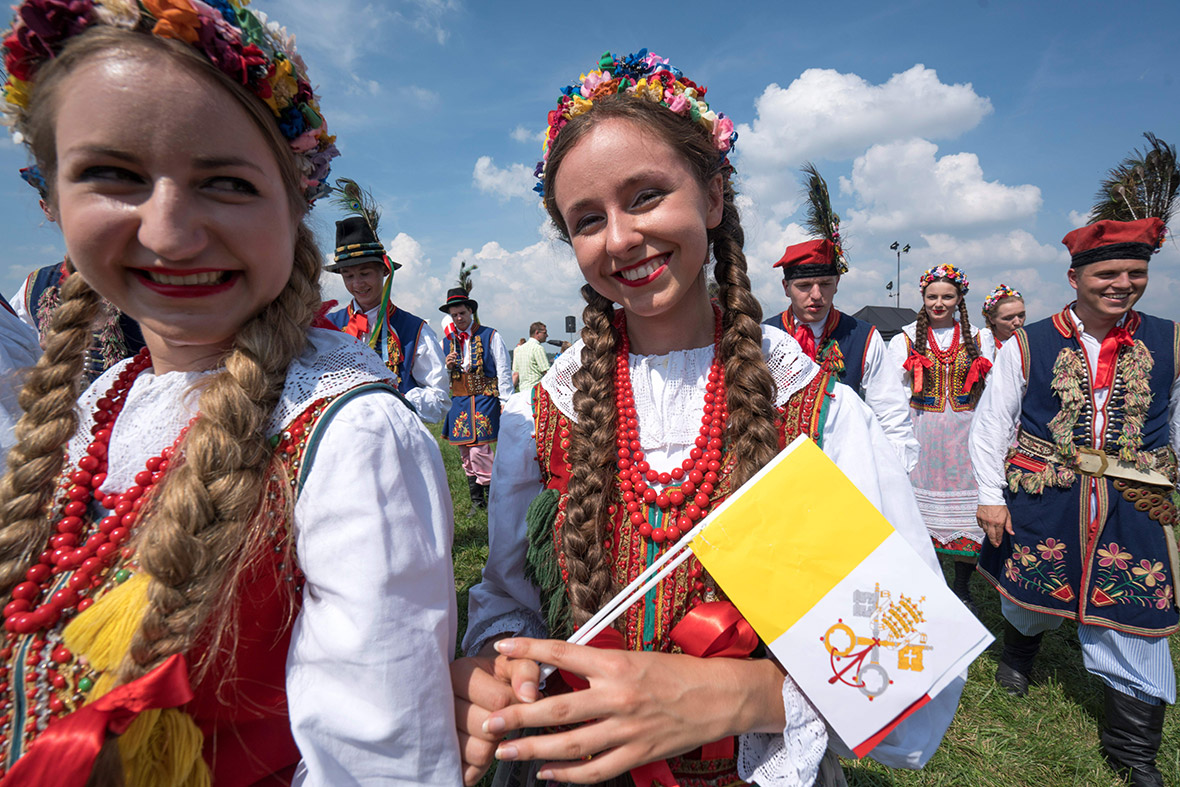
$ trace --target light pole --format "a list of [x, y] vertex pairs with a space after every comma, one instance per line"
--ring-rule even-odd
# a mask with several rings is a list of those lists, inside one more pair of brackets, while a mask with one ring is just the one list
[[900, 295], [901, 291], [900, 272], [900, 257], [901, 253], [909, 253], [911, 246], [907, 243], [903, 248], [899, 242], [894, 241], [889, 248], [897, 253], [897, 277], [895, 281], [896, 287], [895, 295], [897, 307], [900, 308]]

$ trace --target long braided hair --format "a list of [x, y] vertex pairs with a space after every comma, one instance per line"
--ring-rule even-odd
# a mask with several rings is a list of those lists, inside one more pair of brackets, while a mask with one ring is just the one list
[[[966, 299], [959, 284], [948, 278], [940, 277], [929, 282], [922, 288], [923, 294], [927, 285], [936, 282], [945, 282], [954, 286], [959, 296], [958, 308], [960, 328], [960, 339], [967, 354], [969, 364], [981, 355], [980, 347], [973, 334], [969, 319], [969, 311], [966, 304]], [[929, 318], [924, 305], [917, 315], [915, 330], [914, 349], [919, 354], [926, 354]], [[977, 404], [985, 387], [985, 380], [983, 375], [971, 387], [971, 406]], [[923, 382], [923, 395], [931, 396], [936, 383], [935, 375], [925, 375]]]
[[[743, 249], [744, 239], [729, 171], [722, 168], [720, 156], [707, 135], [689, 120], [648, 101], [623, 94], [597, 99], [588, 111], [571, 119], [551, 146], [545, 173], [545, 208], [562, 237], [569, 243], [569, 232], [555, 204], [555, 176], [569, 150], [599, 122], [617, 117], [656, 134], [681, 154], [702, 187], [720, 173], [723, 178], [723, 212], [719, 225], [708, 231], [722, 316], [721, 356], [725, 365], [729, 419], [725, 438], [726, 448], [737, 460], [732, 476], [736, 485], [745, 482], [775, 455], [779, 446], [775, 426], [774, 383], [761, 352], [761, 306], [751, 293]], [[587, 304], [583, 313], [581, 366], [573, 378], [576, 422], [571, 430], [569, 460], [571, 471], [561, 546], [569, 576], [567, 585], [575, 628], [582, 625], [602, 606], [612, 590], [610, 559], [604, 545], [610, 518], [608, 507], [617, 497], [616, 439], [615, 360], [620, 337], [614, 323], [614, 304], [587, 284], [581, 290]]]
[[[181, 66], [217, 89], [228, 90], [253, 119], [277, 159], [297, 225], [290, 278], [278, 297], [242, 326], [214, 372], [198, 382], [200, 416], [178, 448], [176, 461], [157, 485], [138, 522], [133, 542], [141, 565], [148, 578], [147, 608], [119, 671], [119, 683], [145, 675], [173, 654], [188, 652], [199, 638], [208, 657], [194, 667], [196, 684], [227, 640], [231, 648], [237, 625], [231, 614], [237, 580], [268, 533], [260, 515], [275, 460], [265, 435], [266, 422], [279, 399], [290, 363], [306, 347], [307, 331], [319, 307], [320, 255], [312, 233], [301, 220], [306, 211], [300, 174], [268, 108], [188, 46], [168, 40], [107, 27], [94, 29], [75, 38], [39, 74], [38, 88], [19, 124], [52, 191], [57, 165], [54, 133], [56, 98], [65, 79], [81, 65], [102, 58], [138, 60], [156, 67], [164, 61]], [[74, 410], [90, 328], [99, 307], [99, 296], [79, 274], [68, 276], [46, 340], [46, 353], [29, 376], [20, 400], [26, 411], [17, 428], [18, 441], [0, 485], [0, 592], [8, 592], [46, 543], [52, 529], [48, 514], [64, 459], [65, 445], [79, 427]], [[108, 745], [95, 767], [92, 784], [120, 784], [123, 778], [121, 762]]]

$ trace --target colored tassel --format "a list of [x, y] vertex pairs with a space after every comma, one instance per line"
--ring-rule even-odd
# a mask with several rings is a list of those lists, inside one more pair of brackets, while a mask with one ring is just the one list
[[[85, 654], [90, 664], [98, 671], [106, 673], [115, 671], [129, 651], [134, 635], [139, 628], [147, 606], [147, 592], [150, 580], [147, 574], [139, 571], [122, 584], [117, 586], [76, 617], [63, 631], [64, 645], [76, 654]], [[98, 699], [97, 684], [90, 694], [90, 700]]]
[[525, 570], [525, 577], [539, 589], [541, 598], [541, 611], [548, 627], [550, 638], [565, 639], [573, 634], [565, 586], [557, 554], [554, 535], [560, 497], [556, 490], [548, 489], [536, 496], [530, 504], [526, 516], [528, 539]]

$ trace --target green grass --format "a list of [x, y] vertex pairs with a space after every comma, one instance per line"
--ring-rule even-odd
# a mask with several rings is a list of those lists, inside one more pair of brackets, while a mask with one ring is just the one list
[[[1098, 734], [1103, 720], [1102, 683], [1085, 671], [1074, 624], [1066, 622], [1059, 630], [1046, 635], [1027, 698], [1009, 698], [993, 681], [1000, 645], [999, 640], [972, 665], [958, 711], [937, 753], [922, 771], [890, 770], [868, 759], [843, 763], [850, 787], [1113, 787], [1124, 784], [1105, 766], [1099, 750]], [[487, 519], [484, 511], [471, 512], [467, 484], [457, 449], [440, 439], [455, 509], [454, 571], [459, 610], [459, 636], [466, 630], [467, 591], [478, 581], [487, 555]], [[1157, 763], [1167, 784], [1180, 786], [1180, 712], [1170, 708], [1166, 716], [1163, 741]], [[979, 576], [971, 584], [984, 624], [997, 636], [1004, 629], [997, 595]], [[1180, 637], [1172, 637], [1170, 644], [1174, 662], [1180, 664]], [[952, 571], [949, 561], [943, 567]]]

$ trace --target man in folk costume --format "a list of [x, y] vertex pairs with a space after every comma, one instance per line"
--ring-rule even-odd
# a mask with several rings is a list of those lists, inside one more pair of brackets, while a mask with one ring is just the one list
[[[84, 357], [83, 381], [89, 385], [111, 366], [138, 353], [144, 346], [142, 335], [137, 323], [104, 300], [99, 317], [94, 328], [91, 345]], [[30, 273], [10, 302], [10, 309], [22, 321], [37, 331], [42, 341], [48, 333], [52, 316], [59, 304], [61, 285], [71, 273], [67, 260], [42, 267]], [[47, 202], [47, 187], [39, 168], [34, 165], [20, 170], [21, 178], [38, 191], [40, 206], [47, 219], [54, 223], [56, 219]]]
[[345, 287], [353, 297], [347, 307], [327, 314], [328, 321], [373, 348], [393, 374], [398, 389], [410, 403], [424, 422], [436, 423], [441, 420], [449, 401], [445, 371], [437, 337], [426, 321], [396, 306], [390, 298], [393, 273], [402, 265], [389, 259], [377, 235], [378, 212], [370, 196], [350, 180], [341, 177], [337, 181], [339, 197], [336, 202], [355, 214], [337, 222], [335, 259], [325, 270], [342, 275]]
[[1068, 276], [1078, 299], [1053, 317], [1024, 327], [1000, 350], [971, 432], [971, 454], [979, 485], [979, 521], [987, 534], [978, 569], [999, 589], [1006, 628], [1004, 649], [996, 680], [1012, 694], [1024, 696], [1043, 633], [1058, 627], [1063, 619], [1076, 619], [1086, 667], [1104, 682], [1106, 721], [1100, 738], [1106, 759], [1135, 785], [1164, 785], [1154, 762], [1161, 739], [1165, 705], [1175, 702], [1175, 678], [1167, 637], [1180, 628], [1176, 594], [1175, 486], [1180, 435], [1180, 325], [1131, 310], [1148, 285], [1148, 259], [1162, 241], [1165, 223], [1157, 217], [1129, 221], [1099, 220], [1064, 236], [1073, 261]]
[[448, 331], [443, 343], [451, 388], [451, 405], [444, 424], [443, 436], [460, 449], [463, 469], [467, 477], [473, 508], [487, 508], [494, 452], [491, 444], [498, 440], [501, 406], [513, 393], [511, 366], [505, 344], [497, 331], [478, 322], [478, 303], [470, 297], [469, 268], [460, 272], [460, 287], [448, 290], [446, 302], [438, 308], [453, 319], [453, 330]]
[[841, 275], [849, 269], [840, 239], [839, 218], [831, 209], [826, 183], [811, 164], [802, 170], [809, 178], [809, 208], [807, 224], [818, 239], [788, 246], [783, 255], [773, 266], [783, 271], [783, 289], [790, 303], [788, 309], [765, 320], [765, 324], [779, 328], [794, 336], [808, 356], [841, 382], [854, 389], [871, 408], [907, 471], [911, 471], [918, 461], [919, 447], [909, 415], [908, 403], [887, 369], [886, 345], [874, 326], [835, 309], [833, 302]]

